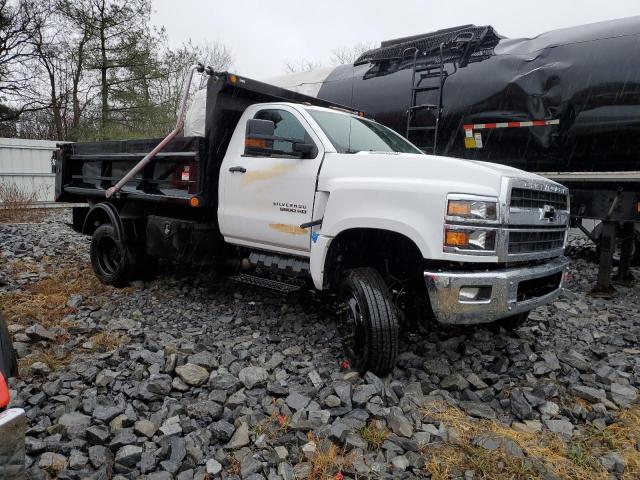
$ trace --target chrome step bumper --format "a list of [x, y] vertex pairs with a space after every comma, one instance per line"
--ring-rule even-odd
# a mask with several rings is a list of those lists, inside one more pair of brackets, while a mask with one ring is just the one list
[[[568, 261], [565, 257], [559, 257], [543, 264], [530, 267], [519, 267], [500, 270], [475, 272], [447, 272], [425, 271], [424, 276], [432, 308], [437, 320], [444, 324], [459, 324], [463, 325], [487, 323], [520, 313], [526, 312], [551, 302], [557, 298], [563, 288]], [[537, 278], [543, 286], [535, 288]], [[528, 295], [526, 290], [531, 285], [532, 287]]]

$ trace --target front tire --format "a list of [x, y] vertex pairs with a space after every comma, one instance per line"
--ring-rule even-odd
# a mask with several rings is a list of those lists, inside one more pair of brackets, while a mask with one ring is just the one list
[[341, 285], [339, 293], [341, 309], [340, 328], [344, 347], [353, 369], [361, 371], [369, 370], [377, 375], [385, 375], [394, 369], [398, 353], [399, 333], [399, 325], [397, 313], [393, 303], [392, 297], [382, 277], [378, 271], [372, 268], [359, 268], [348, 271]]

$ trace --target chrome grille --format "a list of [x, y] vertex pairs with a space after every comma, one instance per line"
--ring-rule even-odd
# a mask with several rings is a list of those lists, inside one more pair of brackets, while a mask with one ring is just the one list
[[558, 210], [567, 210], [567, 199], [566, 195], [548, 191], [536, 190], [521, 188], [512, 188], [511, 195], [510, 206], [520, 208], [542, 208], [546, 205], [552, 206]]
[[508, 249], [508, 253], [512, 255], [551, 251], [564, 248], [565, 230], [539, 230], [515, 231], [509, 231]]

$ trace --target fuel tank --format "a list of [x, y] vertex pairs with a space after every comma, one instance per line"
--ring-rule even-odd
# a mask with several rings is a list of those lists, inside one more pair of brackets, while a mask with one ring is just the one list
[[381, 47], [365, 53], [354, 63], [321, 71], [307, 72], [270, 79], [270, 83], [351, 107], [402, 134], [429, 153], [501, 163], [534, 172], [587, 172], [640, 171], [640, 20], [639, 16], [551, 31], [533, 38], [511, 39], [501, 36], [490, 26], [467, 25], [422, 35], [383, 42]]

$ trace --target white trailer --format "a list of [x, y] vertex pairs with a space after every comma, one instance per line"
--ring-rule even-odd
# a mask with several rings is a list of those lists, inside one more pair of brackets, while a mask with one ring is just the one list
[[[51, 160], [52, 154], [56, 149], [56, 145], [61, 142], [46, 140], [34, 140], [11, 138], [0, 138], [0, 186], [14, 186], [26, 198], [33, 199], [32, 206], [54, 206], [54, 189], [55, 175], [51, 169]], [[0, 204], [4, 199], [0, 197]]]

